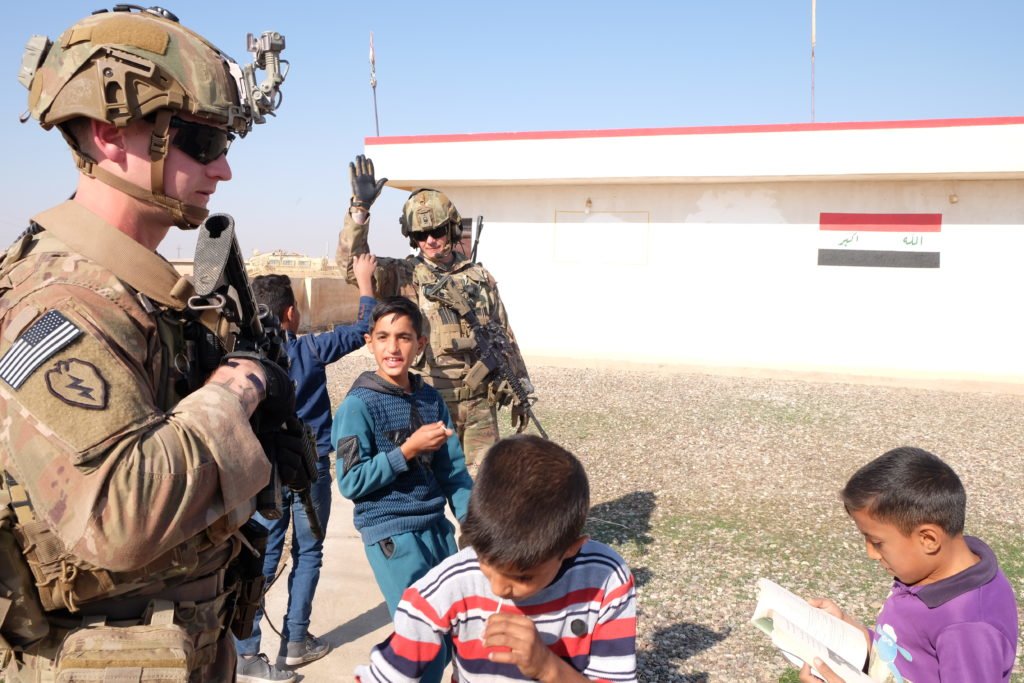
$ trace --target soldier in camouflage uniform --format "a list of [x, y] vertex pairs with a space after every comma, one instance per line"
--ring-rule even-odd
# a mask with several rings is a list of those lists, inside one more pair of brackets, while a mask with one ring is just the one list
[[193, 287], [154, 251], [171, 227], [196, 228], [218, 183], [232, 177], [225, 155], [233, 134], [244, 134], [263, 118], [231, 73], [239, 66], [166, 12], [123, 10], [86, 17], [63, 33], [55, 44], [35, 36], [27, 48], [20, 79], [30, 88], [29, 111], [46, 129], [59, 126], [81, 171], [75, 198], [35, 216], [30, 227], [0, 258], [0, 679], [8, 681], [106, 680], [234, 681], [235, 655], [228, 629], [235, 596], [232, 561], [248, 543], [239, 530], [254, 512], [254, 495], [268, 482], [270, 466], [249, 421], [255, 410], [288, 411], [295, 401], [282, 369], [249, 359], [228, 359], [205, 378], [195, 374], [195, 340], [203, 336], [229, 345], [228, 325], [216, 312], [192, 313], [185, 308]]
[[[461, 238], [462, 226], [460, 214], [444, 193], [431, 189], [414, 191], [405, 203], [400, 221], [402, 233], [420, 253], [403, 259], [378, 257], [375, 275], [375, 295], [379, 298], [403, 294], [417, 302], [424, 315], [428, 345], [417, 365], [425, 380], [441, 393], [449, 409], [465, 452], [467, 465], [478, 466], [489, 447], [498, 440], [497, 408], [511, 404], [511, 424], [519, 433], [526, 428], [528, 416], [507, 385], [493, 375], [477, 386], [468, 386], [467, 376], [479, 357], [474, 348], [469, 323], [454, 310], [427, 296], [424, 289], [448, 277], [475, 310], [482, 324], [497, 319], [509, 339], [511, 351], [509, 360], [513, 373], [520, 378], [527, 393], [534, 393], [493, 276], [483, 267], [453, 250]], [[375, 180], [372, 161], [360, 155], [350, 167], [353, 194], [339, 239], [336, 256], [338, 265], [345, 267], [348, 281], [353, 282], [352, 260], [355, 255], [368, 252], [369, 210], [388, 179]]]

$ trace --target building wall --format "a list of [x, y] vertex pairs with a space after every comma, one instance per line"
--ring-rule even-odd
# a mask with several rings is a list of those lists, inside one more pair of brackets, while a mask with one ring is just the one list
[[342, 278], [316, 277], [301, 277], [291, 276], [292, 287], [300, 314], [300, 333], [322, 331], [338, 325], [354, 323], [358, 316], [359, 294], [357, 287], [349, 284]]
[[[1024, 328], [1014, 298], [1021, 285], [1019, 254], [1024, 253], [1024, 180], [902, 180], [873, 181], [717, 182], [702, 183], [457, 186], [446, 189], [464, 215], [485, 215], [480, 259], [495, 276], [525, 355], [634, 362], [1024, 382]], [[817, 250], [823, 237], [818, 218], [823, 213], [941, 213], [939, 269], [817, 266]]]

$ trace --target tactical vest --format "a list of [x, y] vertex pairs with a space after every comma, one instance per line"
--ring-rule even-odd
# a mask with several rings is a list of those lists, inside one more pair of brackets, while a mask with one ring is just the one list
[[414, 269], [412, 278], [417, 292], [417, 302], [423, 314], [429, 340], [423, 367], [425, 378], [441, 392], [445, 400], [463, 400], [487, 394], [487, 386], [477, 387], [474, 392], [463, 385], [466, 375], [478, 359], [469, 325], [455, 310], [427, 298], [424, 294], [424, 288], [437, 282], [440, 277], [450, 277], [463, 292], [475, 309], [482, 324], [488, 323], [495, 306], [494, 292], [483, 269], [476, 265], [465, 262], [455, 265], [451, 272], [439, 271], [421, 259]]
[[[133, 603], [128, 598], [136, 596], [140, 605], [147, 604], [146, 597], [181, 583], [202, 565], [208, 565], [215, 545], [204, 532], [175, 547], [145, 567], [129, 572], [114, 572], [93, 565], [69, 553], [60, 539], [44, 521], [36, 518], [24, 489], [7, 473], [0, 469], [0, 520], [6, 517], [22, 557], [0, 556], [0, 563], [27, 565], [34, 580], [39, 603], [48, 612], [59, 610], [75, 613], [90, 604], [116, 597], [127, 605]], [[202, 344], [215, 344], [209, 317], [201, 323], [168, 303], [188, 297], [191, 285], [182, 277], [169, 292], [156, 292], [157, 301], [125, 282], [137, 295], [139, 303], [155, 322], [161, 342], [161, 353], [156, 391], [158, 405], [166, 412], [201, 383]], [[12, 300], [9, 293], [15, 285], [10, 276], [12, 270], [33, 251], [73, 254], [72, 249], [48, 231], [33, 223], [0, 258], [0, 330], [8, 313], [20, 300]], [[7, 626], [0, 618], [0, 626], [9, 643], [16, 646], [40, 634], [38, 628], [20, 632], [9, 627], [33, 622], [32, 599], [26, 597], [24, 614], [8, 615]], [[83, 254], [124, 281], [119, 270], [140, 267], [138, 263], [113, 263], [112, 258], [124, 259], [118, 249], [102, 253], [102, 247], [86, 247]], [[237, 555], [240, 541], [231, 537], [227, 548], [217, 547], [216, 556]], [[224, 596], [200, 606], [207, 612], [224, 612]], [[217, 585], [208, 592], [216, 594], [224, 591], [222, 571]], [[200, 616], [207, 623], [197, 626], [196, 633], [208, 627], [212, 615], [205, 613]], [[0, 553], [12, 553], [0, 534]], [[61, 217], [48, 216], [48, 226], [57, 226]], [[3, 605], [4, 586], [0, 585], [0, 609]]]

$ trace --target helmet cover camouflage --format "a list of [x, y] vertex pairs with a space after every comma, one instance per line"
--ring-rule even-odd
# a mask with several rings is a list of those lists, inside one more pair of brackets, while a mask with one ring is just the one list
[[85, 117], [124, 126], [159, 109], [182, 111], [230, 128], [241, 135], [251, 128], [252, 122], [241, 107], [238, 86], [232, 74], [233, 61], [205, 39], [177, 22], [150, 11], [131, 12], [115, 11], [94, 14], [81, 20], [64, 32], [52, 46], [42, 45], [38, 52], [39, 65], [32, 74], [31, 65], [23, 66], [22, 80], [29, 88], [29, 113], [47, 129], [74, 118]]
[[454, 205], [444, 193], [437, 190], [425, 188], [414, 191], [404, 204], [400, 221], [403, 235], [411, 238], [413, 233], [422, 232], [428, 232], [445, 225], [449, 226], [449, 237], [453, 242], [457, 240], [461, 234], [461, 217]]

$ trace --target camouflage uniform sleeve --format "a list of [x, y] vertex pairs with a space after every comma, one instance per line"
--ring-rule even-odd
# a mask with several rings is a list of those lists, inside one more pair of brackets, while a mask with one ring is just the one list
[[492, 275], [485, 268], [484, 272], [487, 284], [493, 294], [494, 309], [491, 313], [491, 319], [498, 320], [503, 328], [510, 342], [512, 348], [511, 359], [515, 375], [524, 383], [524, 387], [531, 395], [534, 391], [533, 386], [509, 321], [507, 312], [499, 294], [496, 281]]
[[[406, 259], [398, 259], [387, 257], [377, 257], [377, 264], [374, 274], [374, 294], [377, 299], [394, 296], [408, 296], [414, 298], [412, 287], [412, 275], [414, 268]], [[353, 256], [369, 252], [368, 237], [370, 222], [360, 225], [351, 216], [350, 212], [346, 210], [343, 229], [339, 235], [336, 256], [337, 266], [345, 270], [346, 280], [349, 284], [356, 284], [353, 268]]]
[[140, 568], [194, 535], [206, 531], [217, 541], [235, 530], [253, 513], [253, 497], [269, 479], [269, 465], [236, 396], [224, 388], [211, 385], [197, 390], [166, 413], [157, 406], [152, 368], [163, 351], [155, 325], [145, 326], [146, 315], [133, 315], [123, 288], [115, 279], [113, 296], [107, 288], [52, 284], [21, 300], [5, 319], [0, 355], [5, 355], [20, 336], [53, 310], [79, 332], [29, 373], [21, 383], [0, 376], [0, 461], [26, 489], [37, 517], [46, 521], [70, 552], [91, 563], [117, 572]]

